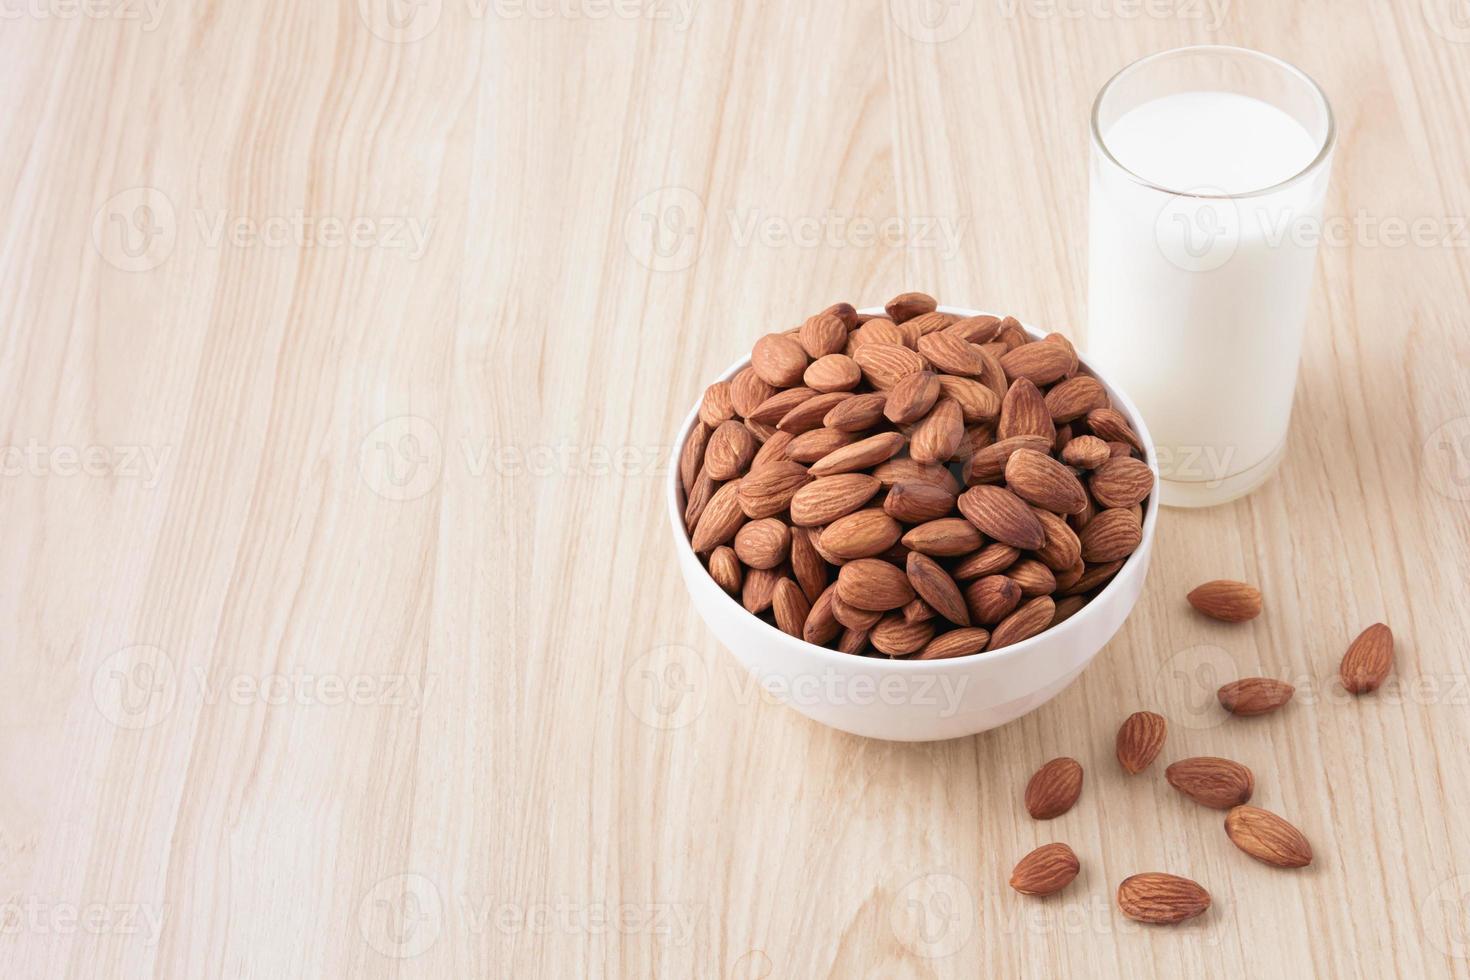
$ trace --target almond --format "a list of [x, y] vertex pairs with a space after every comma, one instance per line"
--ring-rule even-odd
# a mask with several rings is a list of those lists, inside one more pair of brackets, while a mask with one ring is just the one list
[[1061, 453], [1062, 460], [1070, 465], [1085, 469], [1094, 469], [1101, 466], [1112, 458], [1107, 443], [1091, 435], [1081, 435], [1073, 438], [1063, 446]]
[[808, 362], [808, 356], [798, 340], [786, 334], [768, 334], [757, 341], [752, 350], [751, 366], [760, 379], [771, 385], [781, 388], [786, 388], [800, 383]]
[[762, 403], [777, 393], [777, 389], [760, 378], [749, 365], [739, 371], [731, 380], [730, 397], [735, 413], [743, 418], [749, 418]]
[[730, 420], [720, 424], [710, 438], [705, 454], [704, 464], [712, 478], [719, 481], [731, 480], [744, 474], [756, 454], [757, 446], [755, 438], [741, 422]]
[[984, 344], [994, 339], [1001, 322], [999, 318], [991, 315], [977, 315], [957, 320], [947, 328], [951, 333], [972, 344]]
[[772, 607], [776, 587], [786, 577], [782, 568], [775, 569], [749, 569], [745, 576], [742, 588], [742, 604], [748, 612], [758, 615]]
[[835, 619], [844, 627], [849, 629], [860, 630], [866, 634], [882, 618], [882, 611], [867, 610], [856, 607], [844, 602], [839, 594], [834, 591], [831, 603], [832, 613]]
[[1167, 723], [1163, 716], [1150, 711], [1139, 711], [1129, 716], [1120, 727], [1116, 736], [1115, 753], [1119, 762], [1128, 773], [1136, 775], [1148, 767], [1161, 751], [1167, 736]]
[[920, 336], [944, 330], [957, 321], [958, 317], [953, 314], [934, 311], [921, 314], [905, 321], [903, 326], [916, 330]]
[[1083, 781], [1083, 767], [1074, 759], [1060, 756], [1045, 763], [1030, 779], [1024, 792], [1024, 804], [1029, 814], [1034, 818], [1040, 820], [1054, 819], [1070, 810], [1080, 797]]
[[1045, 342], [1024, 344], [1009, 351], [999, 359], [1007, 375], [1011, 379], [1023, 378], [1038, 386], [1050, 384], [1060, 379], [1076, 366], [1075, 353], [1059, 344]]
[[901, 482], [922, 482], [943, 489], [952, 494], [959, 493], [959, 485], [946, 465], [934, 463], [922, 463], [912, 458], [903, 457], [890, 459], [873, 468], [872, 472], [887, 488]]
[[[750, 469], [757, 468], [767, 463], [786, 459], [785, 450], [794, 439], [792, 433], [773, 431], [762, 444], [751, 463]], [[756, 424], [746, 421], [747, 427]]]
[[694, 487], [688, 492], [684, 516], [684, 521], [687, 529], [692, 533], [712, 497], [721, 484], [711, 478], [703, 468], [696, 477]]
[[1117, 899], [1119, 907], [1128, 918], [1147, 924], [1175, 924], [1197, 916], [1208, 910], [1211, 902], [1209, 893], [1194, 881], [1166, 873], [1151, 872], [1129, 876], [1118, 886]]
[[1083, 558], [1090, 563], [1103, 563], [1124, 559], [1138, 547], [1142, 538], [1141, 523], [1131, 510], [1124, 509], [1109, 509], [1101, 512], [1088, 523], [1079, 536]]
[[1197, 803], [1217, 809], [1227, 809], [1245, 803], [1250, 799], [1254, 788], [1253, 773], [1246, 767], [1231, 760], [1214, 757], [1196, 757], [1178, 761], [1167, 767], [1165, 775], [1170, 785]]
[[810, 612], [810, 604], [798, 584], [790, 578], [782, 578], [777, 584], [773, 594], [772, 607], [777, 626], [784, 632], [799, 639], [803, 637], [804, 627]]
[[987, 545], [979, 551], [967, 557], [952, 570], [954, 576], [961, 581], [999, 573], [1010, 567], [1019, 557], [1019, 551], [1011, 546], [996, 542]]
[[721, 545], [710, 553], [709, 564], [710, 575], [723, 590], [732, 595], [740, 592], [742, 581], [742, 569], [737, 556], [732, 548]]
[[849, 628], [843, 631], [837, 643], [837, 651], [855, 655], [862, 655], [868, 646], [868, 631]]
[[731, 482], [739, 484], [739, 505], [747, 518], [756, 519], [774, 516], [786, 510], [794, 493], [811, 479], [807, 468], [788, 460], [779, 460], [754, 468], [744, 478]]
[[1235, 623], [1247, 621], [1258, 617], [1262, 610], [1262, 595], [1258, 588], [1242, 582], [1227, 580], [1213, 580], [1200, 585], [1187, 594], [1188, 602], [1202, 614], [1218, 620]]
[[944, 396], [954, 399], [960, 406], [964, 422], [968, 425], [992, 421], [997, 417], [1000, 409], [1001, 402], [999, 397], [985, 385], [971, 378], [945, 374], [937, 376], [938, 383]]
[[945, 516], [953, 510], [957, 498], [954, 494], [940, 487], [921, 482], [900, 482], [892, 485], [883, 501], [883, 510], [899, 521], [912, 524], [919, 524]]
[[1057, 601], [1052, 626], [1056, 626], [1077, 613], [1085, 604], [1085, 599], [1078, 596], [1070, 596]]
[[793, 523], [804, 526], [826, 525], [861, 508], [880, 490], [882, 484], [874, 477], [865, 473], [844, 473], [819, 478], [797, 489], [790, 502], [790, 516]]
[[828, 577], [828, 566], [815, 549], [812, 529], [801, 527], [791, 527], [790, 560], [794, 576], [809, 601], [814, 602], [827, 587]]
[[966, 377], [978, 377], [983, 373], [985, 365], [977, 347], [967, 342], [957, 335], [946, 331], [920, 336], [917, 351], [944, 374]]
[[979, 628], [959, 628], [936, 636], [928, 643], [911, 659], [922, 660], [950, 659], [954, 657], [971, 655], [982, 651], [990, 636], [987, 630]]
[[883, 417], [888, 396], [881, 392], [872, 392], [854, 395], [850, 398], [840, 401], [830, 409], [823, 419], [823, 426], [847, 432], [861, 433], [877, 425]]
[[1000, 362], [999, 355], [993, 353], [984, 346], [979, 347], [981, 358], [985, 366], [980, 380], [996, 395], [998, 402], [1002, 402], [1009, 389], [1010, 383]]
[[1051, 596], [1039, 596], [1026, 602], [995, 626], [987, 650], [996, 650], [1025, 640], [1049, 627], [1055, 615], [1055, 603]]
[[855, 308], [851, 303], [839, 302], [833, 304], [823, 311], [824, 314], [830, 314], [836, 316], [844, 325], [846, 329], [851, 330], [858, 325], [860, 318]]
[[1058, 424], [1070, 422], [1084, 417], [1092, 410], [1109, 407], [1109, 400], [1106, 391], [1100, 382], [1088, 375], [1079, 375], [1060, 382], [1048, 390], [1043, 399], [1054, 422]]
[[874, 435], [836, 450], [811, 465], [811, 475], [817, 478], [870, 468], [896, 454], [905, 445], [902, 433], [888, 432]]
[[829, 310], [810, 317], [803, 323], [797, 334], [797, 339], [807, 355], [815, 361], [843, 351], [847, 343], [848, 327], [843, 320]]
[[1077, 535], [1064, 519], [1048, 510], [1033, 508], [1033, 513], [1041, 524], [1045, 535], [1045, 540], [1041, 548], [1035, 549], [1036, 557], [1055, 573], [1077, 567], [1079, 577], [1082, 571], [1081, 544]]
[[858, 609], [882, 611], [900, 608], [912, 600], [915, 594], [904, 570], [881, 559], [865, 558], [849, 562], [839, 570], [837, 585], [837, 598]]
[[941, 557], [952, 557], [968, 554], [980, 548], [983, 539], [975, 527], [963, 518], [940, 518], [917, 525], [903, 535], [902, 542], [907, 548], [925, 555]]
[[812, 604], [803, 627], [802, 637], [806, 642], [821, 646], [825, 646], [837, 638], [844, 628], [837, 620], [833, 612], [833, 599], [835, 595], [835, 584], [824, 589]]
[[1152, 492], [1154, 484], [1153, 472], [1145, 462], [1131, 457], [1118, 457], [1109, 459], [1095, 470], [1089, 481], [1089, 487], [1093, 496], [1100, 505], [1107, 508], [1128, 508], [1140, 503]]
[[1289, 822], [1274, 813], [1252, 806], [1237, 806], [1230, 810], [1225, 819], [1225, 830], [1231, 841], [1242, 851], [1264, 863], [1277, 868], [1297, 868], [1309, 865], [1313, 857], [1311, 846], [1303, 834]]
[[932, 296], [919, 292], [906, 292], [893, 297], [885, 306], [885, 311], [896, 324], [936, 310], [937, 302]]
[[1021, 599], [1021, 589], [1018, 583], [1004, 575], [992, 574], [978, 579], [967, 586], [964, 595], [972, 621], [991, 626], [998, 624], [1013, 612]]
[[1139, 452], [1143, 452], [1143, 446], [1125, 417], [1113, 408], [1098, 408], [1087, 413], [1086, 421], [1093, 434], [1106, 442], [1121, 442]]
[[1005, 468], [1012, 454], [1022, 449], [1028, 449], [1042, 453], [1049, 452], [1050, 443], [1042, 437], [1029, 435], [1002, 439], [978, 451], [967, 463], [965, 476], [967, 484], [996, 483], [1003, 478]]
[[913, 431], [910, 438], [910, 456], [921, 463], [940, 463], [948, 461], [954, 454], [964, 435], [962, 412], [957, 402], [948, 398], [941, 398], [935, 406]]
[[886, 551], [899, 540], [902, 531], [900, 525], [879, 508], [858, 511], [840, 518], [827, 526], [821, 533], [821, 545], [823, 550], [845, 561], [876, 556]]
[[700, 421], [712, 428], [718, 427], [721, 422], [731, 419], [735, 413], [731, 398], [731, 385], [729, 381], [721, 381], [710, 385], [705, 391], [698, 414]]
[[830, 353], [814, 361], [806, 368], [802, 380], [805, 385], [819, 392], [828, 393], [838, 391], [848, 391], [858, 386], [861, 380], [861, 370], [853, 359], [842, 353]]
[[935, 626], [929, 622], [910, 623], [900, 614], [891, 613], [882, 617], [869, 633], [869, 642], [881, 652], [893, 657], [905, 656], [918, 652], [932, 639], [935, 633]]
[[[1068, 594], [1068, 590], [1072, 589], [1081, 579], [1086, 571], [1086, 564], [1079, 557], [1074, 564], [1065, 569], [1054, 570], [1058, 594], [1069, 600], [1075, 599], [1079, 601], [1077, 605], [1085, 604], [1085, 598], [1077, 595]], [[1058, 601], [1059, 607], [1064, 603]]]
[[1339, 672], [1344, 688], [1351, 693], [1358, 694], [1368, 693], [1376, 690], [1386, 678], [1393, 665], [1394, 656], [1393, 637], [1390, 629], [1384, 624], [1378, 623], [1369, 627], [1353, 641], [1342, 659]]
[[866, 322], [863, 327], [850, 335], [850, 344], [848, 352], [850, 355], [860, 346], [872, 343], [882, 343], [905, 346], [916, 351], [918, 335], [917, 331], [903, 328], [886, 318], [876, 318]]
[[703, 465], [703, 458], [708, 440], [713, 430], [702, 422], [696, 422], [691, 429], [681, 450], [679, 463], [680, 481], [687, 498]]
[[1090, 591], [1107, 582], [1122, 568], [1122, 560], [1094, 565], [1088, 564], [1080, 578], [1072, 585], [1061, 590], [1063, 596], [1079, 595]]
[[1023, 448], [1013, 452], [1006, 463], [1005, 474], [1006, 486], [1018, 497], [1043, 509], [1061, 514], [1078, 513], [1087, 507], [1086, 491], [1071, 470], [1045, 453]]
[[1223, 708], [1236, 716], [1256, 716], [1274, 711], [1286, 704], [1294, 695], [1294, 686], [1284, 681], [1262, 677], [1250, 677], [1227, 683], [1219, 688], [1217, 695]]
[[1042, 547], [1045, 542], [1045, 533], [1039, 521], [1023, 501], [1007, 489], [989, 485], [981, 485], [970, 488], [958, 498], [957, 505], [963, 516], [990, 538], [1023, 550], [1032, 550]]
[[776, 424], [779, 430], [790, 432], [796, 435], [821, 427], [825, 416], [830, 409], [842, 401], [852, 397], [848, 392], [829, 392], [816, 394], [803, 400], [784, 415]]
[[915, 551], [907, 555], [907, 576], [916, 593], [942, 617], [960, 626], [970, 626], [970, 620], [965, 601], [955, 583], [937, 562], [925, 555]]
[[1052, 571], [1039, 561], [1027, 558], [1017, 562], [1007, 570], [1006, 575], [1020, 587], [1022, 596], [1028, 598], [1050, 594], [1055, 591], [1057, 583]]
[[734, 537], [734, 550], [736, 555], [745, 566], [758, 569], [773, 569], [788, 558], [790, 543], [790, 533], [786, 523], [776, 518], [765, 518], [742, 525]]
[[743, 480], [733, 480], [720, 486], [714, 493], [700, 515], [691, 537], [691, 547], [697, 553], [702, 553], [732, 541], [737, 531], [746, 521], [748, 515], [742, 509]]
[[1013, 889], [1023, 894], [1035, 896], [1047, 896], [1062, 890], [1075, 879], [1080, 869], [1079, 861], [1071, 848], [1063, 843], [1053, 843], [1039, 847], [1028, 854], [1015, 866], [1009, 882]]
[[867, 343], [857, 348], [852, 356], [861, 369], [864, 376], [877, 390], [889, 390], [905, 376], [924, 370], [926, 362], [918, 353], [903, 346], [883, 343]]
[[776, 425], [784, 416], [801, 403], [817, 394], [814, 390], [804, 387], [796, 387], [780, 391], [761, 402], [754, 411], [747, 415], [746, 420]]
[[859, 437], [855, 434], [824, 427], [809, 430], [791, 438], [783, 453], [785, 457], [799, 463], [810, 464], [824, 457], [837, 449], [850, 444]]
[[1034, 383], [1024, 377], [1012, 382], [1002, 401], [996, 437], [1001, 440], [1024, 435], [1039, 436], [1050, 448], [1056, 435], [1055, 426], [1041, 394]]
[[[936, 610], [921, 598], [916, 598], [903, 607], [901, 611], [905, 621], [912, 623], [922, 622], [935, 619], [937, 615]], [[905, 556], [905, 563], [908, 557]]]
[[941, 389], [938, 377], [930, 371], [920, 371], [901, 378], [889, 391], [882, 414], [895, 424], [907, 424], [921, 419], [933, 408], [939, 397]]

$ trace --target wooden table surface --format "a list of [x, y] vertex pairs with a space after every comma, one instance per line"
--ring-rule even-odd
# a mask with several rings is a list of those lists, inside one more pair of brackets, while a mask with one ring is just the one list
[[[791, 977], [1470, 975], [1470, 334], [1470, 20], [1458, 0], [1275, 3], [1264, 0], [896, 0], [863, 4], [728, 4], [673, 0], [29, 1], [5, 5], [0, 63], [8, 103], [0, 133], [0, 377], [4, 398], [0, 570], [6, 705], [0, 756], [0, 973], [16, 977], [548, 976]], [[1201, 41], [1257, 46], [1303, 66], [1331, 95], [1341, 133], [1333, 184], [1288, 453], [1279, 475], [1249, 499], [1206, 512], [1165, 511], [1146, 594], [1122, 632], [1075, 684], [1042, 709], [996, 732], [938, 744], [881, 744], [825, 729], [761, 695], [692, 610], [673, 563], [662, 493], [670, 438], [703, 385], [765, 333], [838, 299], [872, 305], [907, 287], [1085, 337], [1087, 109], [1107, 76], [1143, 53]], [[1318, 853], [1310, 870], [1276, 872], [1230, 847], [1219, 820], [1152, 777], [1124, 780], [1110, 748], [1120, 718], [1147, 706], [1173, 723], [1167, 755], [1226, 754], [1254, 767], [1258, 802], [1295, 819]], [[1124, 920], [1111, 900], [1118, 881], [1137, 870], [1176, 870], [1207, 885], [1216, 906], [1189, 926], [1159, 931]], [[1377, 696], [1352, 700], [1332, 683], [1338, 657], [1357, 630], [1380, 619], [1398, 635], [1397, 675]], [[1083, 804], [1048, 826], [1026, 818], [1018, 796], [1033, 767], [1063, 753], [1088, 767]], [[1053, 900], [1022, 899], [1005, 885], [1017, 857], [1051, 839], [1070, 841], [1084, 863], [1079, 882]], [[1184, 604], [1187, 587], [1214, 576], [1259, 582], [1268, 610], [1242, 628], [1205, 622]], [[1212, 689], [1240, 672], [1294, 679], [1298, 700], [1276, 717], [1224, 722]]]

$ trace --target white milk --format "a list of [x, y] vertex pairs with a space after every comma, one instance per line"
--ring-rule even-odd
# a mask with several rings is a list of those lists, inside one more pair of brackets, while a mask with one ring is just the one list
[[1145, 102], [1121, 115], [1101, 136], [1116, 161], [1155, 188], [1129, 177], [1094, 149], [1090, 193], [1089, 353], [1103, 375], [1128, 392], [1146, 419], [1157, 443], [1166, 503], [1199, 505], [1220, 502], [1252, 489], [1270, 473], [1286, 438], [1315, 254], [1315, 237], [1291, 233], [1304, 222], [1319, 222], [1327, 171], [1270, 194], [1251, 194], [1300, 174], [1313, 160], [1321, 146], [1295, 118], [1268, 103], [1242, 95], [1219, 92], [1183, 92]]

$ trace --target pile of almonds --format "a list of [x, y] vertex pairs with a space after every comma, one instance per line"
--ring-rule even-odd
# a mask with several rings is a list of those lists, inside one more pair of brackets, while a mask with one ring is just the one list
[[929, 295], [905, 292], [885, 305], [886, 316], [859, 315], [851, 304], [837, 303], [789, 331], [765, 335], [754, 346], [749, 367], [707, 389], [679, 462], [691, 545], [718, 584], [750, 610], [796, 638], [855, 654], [935, 660], [993, 650], [1028, 638], [1073, 615], [1114, 576], [1142, 539], [1142, 506], [1154, 484], [1140, 440], [1099, 381], [1081, 369], [1073, 346], [1059, 333], [1036, 342], [1011, 318], [943, 314]]
[[[1195, 803], [1227, 812], [1223, 825], [1227, 837], [1240, 851], [1274, 868], [1301, 868], [1314, 859], [1309, 841], [1295, 826], [1277, 814], [1248, 804], [1255, 790], [1255, 777], [1248, 767], [1229, 759], [1204, 755], [1170, 763], [1163, 774], [1170, 785]], [[1208, 891], [1193, 880], [1168, 873], [1150, 872], [1129, 876], [1119, 884], [1115, 899], [1125, 915], [1138, 922], [1173, 925], [1204, 913], [1212, 904]], [[1049, 760], [1030, 778], [1022, 802], [1033, 819], [1049, 820], [1068, 812], [1081, 796], [1084, 769], [1075, 759], [1063, 757]], [[1338, 667], [1343, 688], [1358, 695], [1379, 688], [1393, 665], [1393, 641], [1390, 629], [1382, 623], [1372, 625], [1353, 641]], [[1015, 867], [1009, 883], [1019, 893], [1035, 896], [1052, 895], [1069, 885], [1080, 872], [1080, 860], [1066, 843], [1048, 843], [1025, 855]], [[1117, 732], [1113, 751], [1124, 772], [1135, 776], [1149, 767], [1161, 752], [1167, 739], [1167, 721], [1157, 713], [1142, 710], [1127, 717]], [[1191, 591], [1187, 599], [1200, 613], [1225, 622], [1240, 623], [1255, 618], [1263, 610], [1260, 590], [1245, 583], [1217, 579]], [[1222, 685], [1216, 694], [1222, 707], [1234, 716], [1257, 716], [1280, 709], [1294, 696], [1294, 686], [1272, 678], [1248, 677]]]

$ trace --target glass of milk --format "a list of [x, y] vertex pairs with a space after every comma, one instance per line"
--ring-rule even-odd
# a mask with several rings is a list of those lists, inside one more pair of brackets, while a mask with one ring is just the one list
[[1300, 70], [1271, 56], [1231, 46], [1198, 46], [1154, 54], [1123, 69], [1102, 88], [1093, 106], [1091, 131], [1088, 353], [1101, 373], [1131, 395], [1155, 437], [1162, 479], [1162, 503], [1176, 506], [1210, 506], [1245, 495], [1269, 477], [1282, 455], [1287, 434], [1335, 134], [1332, 112], [1321, 89]]

